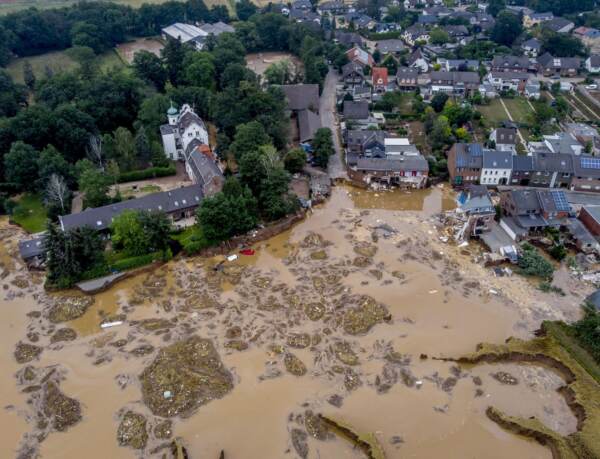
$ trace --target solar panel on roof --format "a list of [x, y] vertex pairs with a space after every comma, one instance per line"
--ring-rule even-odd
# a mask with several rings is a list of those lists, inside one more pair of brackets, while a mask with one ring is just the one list
[[582, 157], [581, 160], [581, 167], [585, 169], [600, 169], [600, 158]]
[[567, 201], [565, 193], [561, 191], [551, 191], [552, 196], [555, 204], [556, 209], [559, 211], [570, 211], [570, 206]]

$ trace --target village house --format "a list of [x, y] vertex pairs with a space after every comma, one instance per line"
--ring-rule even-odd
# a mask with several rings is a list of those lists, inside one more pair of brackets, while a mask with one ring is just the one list
[[529, 79], [525, 86], [525, 91], [524, 89], [523, 95], [528, 98], [538, 100], [541, 96], [541, 83], [537, 80]]
[[481, 176], [481, 171], [483, 163], [483, 145], [475, 143], [468, 144], [466, 143], [455, 143], [448, 152], [448, 167], [450, 182], [453, 186], [463, 186], [469, 184], [478, 184]]
[[341, 45], [348, 47], [352, 47], [356, 46], [360, 47], [363, 46], [363, 38], [358, 34], [354, 32], [348, 32], [340, 30], [336, 30], [334, 35], [334, 39]]
[[513, 165], [511, 175], [510, 184], [517, 186], [530, 186], [531, 178], [535, 170], [534, 165], [534, 156], [516, 155], [513, 158]]
[[341, 72], [342, 80], [345, 84], [349, 86], [362, 85], [365, 80], [364, 70], [362, 65], [356, 62], [349, 62], [342, 67]]
[[386, 131], [378, 130], [347, 130], [345, 134], [346, 152], [347, 152], [348, 162], [350, 163], [349, 157], [353, 155], [356, 157], [360, 156], [369, 157], [385, 157], [385, 139], [390, 135]]
[[529, 28], [543, 23], [554, 19], [554, 16], [552, 12], [544, 12], [540, 13], [533, 12], [523, 15], [523, 23], [524, 27]]
[[540, 232], [549, 226], [557, 228], [566, 223], [566, 219], [571, 216], [572, 210], [563, 190], [509, 190], [501, 193], [500, 205], [505, 216], [500, 223], [501, 227], [516, 241], [534, 232]]
[[600, 73], [600, 55], [598, 54], [593, 54], [585, 60], [585, 66], [586, 70], [590, 73]]
[[479, 68], [479, 60], [461, 59], [454, 59], [438, 58], [437, 63], [441, 65], [441, 70], [448, 72], [455, 71], [477, 71]]
[[424, 27], [415, 24], [407, 28], [402, 34], [402, 38], [408, 45], [413, 46], [418, 43], [428, 43], [430, 39], [429, 33]]
[[458, 206], [458, 212], [467, 216], [465, 232], [471, 236], [478, 236], [485, 232], [489, 231], [496, 215], [496, 210], [486, 187], [481, 185], [468, 184], [458, 196], [457, 200]]
[[167, 113], [168, 124], [162, 125], [160, 129], [164, 151], [168, 159], [175, 160], [185, 160], [191, 152], [191, 149], [199, 144], [209, 145], [208, 132], [206, 126], [203, 120], [195, 113], [190, 105], [184, 104], [179, 111], [171, 105]]
[[349, 61], [360, 64], [363, 68], [368, 66], [371, 67], [374, 65], [374, 61], [372, 55], [368, 52], [357, 46], [354, 47], [347, 51], [346, 55]]
[[500, 72], [516, 72], [525, 73], [531, 71], [535, 71], [535, 64], [531, 62], [529, 58], [525, 56], [515, 56], [505, 55], [503, 56], [495, 56], [492, 61], [491, 66], [491, 71]]
[[394, 56], [398, 56], [406, 51], [406, 47], [403, 42], [399, 39], [389, 39], [376, 42], [376, 48], [381, 54], [381, 55], [385, 56], [390, 54]]
[[439, 93], [445, 93], [451, 96], [458, 97], [469, 97], [475, 92], [479, 90], [480, 81], [478, 72], [448, 72], [434, 71], [430, 73], [430, 83], [427, 91], [432, 95]]
[[469, 36], [469, 32], [465, 25], [448, 25], [441, 28], [448, 34], [451, 39], [458, 39]]
[[343, 14], [347, 8], [344, 2], [340, 0], [331, 0], [329, 1], [322, 2], [317, 5], [317, 11], [320, 15], [324, 15], [328, 14], [334, 16], [339, 14]]
[[543, 27], [556, 33], [565, 33], [565, 34], [570, 32], [574, 29], [575, 25], [573, 22], [561, 17], [556, 17], [550, 20], [543, 23]]
[[84, 211], [59, 217], [60, 228], [64, 231], [87, 226], [98, 231], [105, 231], [109, 229], [114, 219], [126, 210], [135, 210], [155, 212], [164, 212], [175, 221], [183, 219], [190, 219], [190, 224], [195, 224], [195, 211], [200, 204], [204, 196], [200, 185], [193, 185], [162, 192], [154, 193], [135, 199], [131, 199], [100, 207], [85, 209]]
[[573, 158], [571, 154], [557, 153], [539, 153], [534, 154], [534, 170], [530, 184], [531, 186], [557, 188], [563, 187], [564, 188], [568, 187], [572, 177], [573, 171]]
[[399, 90], [406, 91], [414, 91], [418, 86], [418, 79], [419, 73], [417, 69], [406, 67], [399, 67], [396, 77], [396, 83]]
[[517, 138], [517, 128], [497, 128], [491, 131], [489, 139], [494, 143], [495, 149], [501, 151], [507, 151], [512, 153], [513, 155], [517, 153], [516, 148]]
[[480, 182], [483, 185], [490, 186], [505, 185], [509, 184], [512, 170], [512, 152], [508, 151], [484, 150], [483, 155]]
[[528, 73], [512, 71], [491, 71], [486, 78], [489, 83], [499, 92], [506, 91], [514, 91], [520, 94], [524, 93], [530, 76]]
[[537, 57], [541, 50], [541, 43], [537, 38], [532, 38], [522, 43], [521, 48], [526, 56], [533, 58]]
[[374, 123], [370, 115], [368, 102], [364, 101], [344, 101], [343, 108], [343, 117], [346, 124], [354, 124], [365, 127], [365, 129], [369, 125]]
[[537, 58], [539, 69], [545, 76], [551, 76], [555, 75], [566, 76], [576, 76], [579, 72], [581, 65], [581, 59], [578, 57], [554, 57], [548, 53], [545, 54]]
[[285, 95], [287, 104], [287, 110], [291, 112], [292, 118], [297, 123], [298, 141], [302, 143], [312, 140], [315, 133], [318, 129], [322, 127], [319, 112], [319, 88], [318, 84], [297, 84], [293, 85], [284, 85], [281, 87]]
[[408, 57], [407, 62], [408, 67], [414, 68], [418, 69], [419, 72], [423, 73], [428, 71], [429, 67], [429, 61], [421, 50], [422, 49], [418, 48]]
[[372, 87], [364, 82], [362, 85], [357, 85], [353, 86], [349, 92], [347, 92], [351, 94], [354, 101], [363, 101], [372, 102]]
[[429, 168], [427, 160], [422, 156], [413, 156], [401, 157], [397, 159], [383, 158], [358, 158], [355, 165], [350, 167], [348, 173], [352, 179], [361, 181], [367, 184], [376, 183], [407, 188], [422, 188], [426, 187]]
[[600, 158], [598, 158], [586, 155], [582, 155], [577, 157], [573, 157], [573, 175], [570, 185], [570, 190], [581, 191], [600, 191]]
[[373, 90], [377, 93], [385, 93], [388, 89], [388, 67], [372, 67], [372, 84]]

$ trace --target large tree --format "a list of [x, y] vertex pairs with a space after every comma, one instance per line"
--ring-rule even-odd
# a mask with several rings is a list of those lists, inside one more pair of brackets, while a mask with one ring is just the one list
[[142, 50], [135, 53], [133, 63], [134, 71], [138, 77], [153, 84], [159, 91], [163, 91], [168, 77], [167, 71], [161, 59], [153, 53], [145, 50]]
[[510, 47], [523, 32], [523, 28], [521, 20], [519, 16], [507, 10], [504, 10], [499, 13], [490, 35], [491, 39], [496, 43]]
[[197, 211], [197, 220], [204, 236], [209, 242], [219, 242], [244, 233], [255, 227], [258, 221], [257, 208], [257, 203], [250, 190], [241, 186], [236, 178], [229, 178], [226, 182], [221, 193], [205, 199]]
[[246, 154], [257, 150], [260, 146], [272, 143], [262, 124], [256, 121], [252, 121], [238, 126], [237, 127], [233, 142], [229, 145], [229, 150], [238, 161]]
[[38, 168], [39, 152], [29, 145], [21, 141], [14, 142], [9, 151], [4, 157], [4, 168], [6, 181], [17, 184], [21, 190], [34, 190], [38, 179]]
[[122, 249], [128, 256], [137, 256], [163, 250], [167, 247], [168, 236], [171, 229], [170, 219], [163, 212], [151, 212], [132, 210], [128, 210], [113, 219], [111, 227], [112, 240], [114, 244], [115, 248]]
[[317, 166], [325, 168], [327, 167], [330, 156], [334, 154], [334, 148], [333, 144], [332, 133], [329, 128], [321, 128], [316, 131], [312, 142], [314, 161]]

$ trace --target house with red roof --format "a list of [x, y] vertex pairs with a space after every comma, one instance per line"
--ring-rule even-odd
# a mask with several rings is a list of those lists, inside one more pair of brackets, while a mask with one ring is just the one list
[[388, 67], [372, 67], [372, 84], [374, 92], [382, 93], [387, 91], [388, 85]]

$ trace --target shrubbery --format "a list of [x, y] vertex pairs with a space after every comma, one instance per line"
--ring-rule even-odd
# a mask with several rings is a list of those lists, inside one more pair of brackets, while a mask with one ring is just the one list
[[522, 274], [529, 276], [536, 276], [548, 280], [552, 279], [554, 269], [553, 265], [542, 256], [539, 253], [536, 248], [526, 242], [522, 247], [522, 252], [518, 260], [518, 265]]

